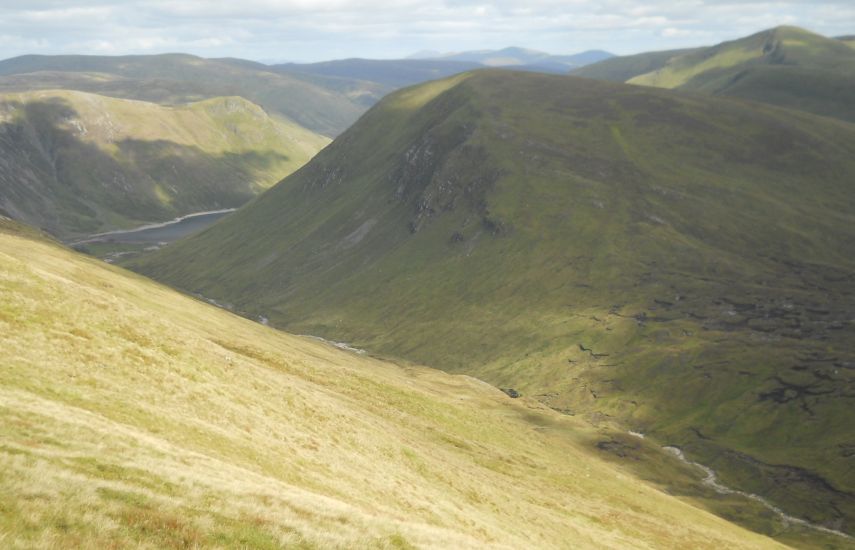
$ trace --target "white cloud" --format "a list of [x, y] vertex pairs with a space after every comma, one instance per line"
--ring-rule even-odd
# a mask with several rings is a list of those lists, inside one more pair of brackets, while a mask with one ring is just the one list
[[711, 37], [711, 33], [707, 31], [698, 29], [692, 29], [672, 27], [668, 27], [661, 30], [660, 35], [665, 38], [674, 39], [680, 39], [693, 38], [707, 40]]
[[396, 57], [420, 49], [455, 50], [516, 45], [564, 53], [599, 47], [619, 53], [716, 43], [782, 24], [796, 24], [827, 35], [855, 34], [855, 7], [852, 0], [646, 0], [530, 0], [525, 2], [512, 0], [322, 0], [3, 0], [0, 4], [0, 36], [27, 37], [20, 40], [0, 40], [0, 58], [25, 53], [149, 53], [161, 51], [185, 51], [201, 55], [264, 58], [287, 56], [296, 59], [319, 59], [345, 56]]

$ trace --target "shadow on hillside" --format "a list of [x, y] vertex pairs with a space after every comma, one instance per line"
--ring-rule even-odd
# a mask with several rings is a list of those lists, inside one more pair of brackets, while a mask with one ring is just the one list
[[179, 104], [193, 102], [220, 96], [239, 95], [238, 91], [228, 86], [205, 86], [199, 83], [161, 78], [135, 79], [116, 75], [107, 75], [96, 73], [79, 73], [52, 71], [40, 71], [32, 73], [18, 74], [0, 76], [0, 93], [20, 93], [38, 90], [74, 90], [117, 98], [132, 99], [161, 104]]
[[241, 206], [260, 192], [266, 182], [259, 179], [289, 157], [276, 151], [210, 154], [198, 148], [163, 140], [151, 141], [128, 139], [115, 142], [116, 151], [104, 150], [86, 137], [98, 130], [107, 141], [116, 130], [108, 120], [93, 128], [91, 122], [82, 120], [76, 110], [65, 100], [52, 98], [28, 103], [0, 101], [0, 206], [21, 221], [41, 227], [57, 235], [90, 233], [140, 221], [163, 221], [192, 212]]

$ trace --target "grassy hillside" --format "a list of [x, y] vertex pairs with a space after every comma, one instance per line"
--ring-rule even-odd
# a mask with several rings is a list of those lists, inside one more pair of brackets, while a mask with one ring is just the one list
[[831, 39], [794, 27], [778, 27], [745, 38], [687, 52], [667, 52], [634, 56], [609, 61], [578, 71], [577, 75], [626, 81], [635, 84], [696, 91], [760, 101], [855, 122], [855, 51], [839, 40]]
[[695, 49], [682, 49], [653, 52], [647, 52], [633, 55], [613, 57], [573, 70], [572, 75], [616, 82], [625, 82], [637, 76], [661, 69], [672, 59], [688, 53], [698, 51]]
[[855, 288], [855, 193], [855, 125], [768, 106], [585, 79], [493, 71], [481, 71], [400, 91], [387, 98], [308, 164], [241, 211], [190, 240], [170, 246], [132, 267], [189, 291], [201, 293], [290, 330], [352, 342], [355, 346], [453, 371], [474, 374], [498, 386], [511, 387], [567, 413], [605, 415], [663, 442], [678, 442], [693, 457], [722, 471], [724, 481], [764, 495], [796, 515], [852, 532], [855, 527], [855, 435], [848, 420], [855, 397]]
[[205, 59], [185, 54], [166, 54], [142, 56], [48, 56], [28, 55], [0, 61], [0, 85], [11, 77], [19, 83], [49, 80], [52, 88], [60, 87], [128, 98], [178, 103], [221, 96], [240, 96], [260, 105], [267, 111], [287, 118], [310, 130], [330, 136], [336, 135], [352, 124], [365, 109], [362, 104], [332, 88], [286, 74], [278, 74], [261, 64], [249, 62], [235, 63], [230, 60]]
[[0, 523], [0, 546], [16, 548], [481, 548], [558, 547], [597, 548], [776, 548], [775, 544], [664, 493], [603, 460], [593, 443], [601, 431], [525, 399], [515, 400], [477, 380], [417, 367], [403, 367], [339, 350], [319, 342], [274, 331], [60, 247], [0, 219]]
[[191, 212], [239, 206], [304, 164], [329, 140], [288, 121], [270, 117], [263, 109], [240, 97], [218, 98], [172, 107], [70, 91], [39, 91], [0, 95], [0, 208], [10, 215], [64, 237], [93, 233], [147, 222], [168, 220]]

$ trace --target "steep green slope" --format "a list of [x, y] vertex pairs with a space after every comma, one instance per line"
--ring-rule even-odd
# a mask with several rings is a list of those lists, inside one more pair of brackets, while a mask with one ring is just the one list
[[760, 101], [855, 122], [855, 51], [839, 40], [831, 39], [794, 27], [777, 27], [745, 38], [687, 52], [663, 52], [610, 60], [579, 71], [575, 75], [623, 81], [635, 84], [696, 91]]
[[65, 237], [86, 234], [154, 221], [162, 221], [193, 212], [239, 206], [304, 164], [329, 140], [288, 121], [272, 118], [256, 105], [237, 97], [211, 99], [175, 108], [72, 91], [41, 91], [0, 95], [0, 206], [7, 214]]
[[591, 425], [553, 413], [533, 400], [514, 400], [476, 380], [418, 367], [403, 367], [339, 350], [319, 342], [274, 331], [57, 246], [0, 220], [0, 545], [6, 548], [514, 548], [534, 546], [541, 548], [773, 548], [782, 547], [663, 493], [604, 461], [591, 442], [602, 436]]
[[855, 434], [848, 420], [855, 404], [855, 348], [853, 273], [855, 269], [855, 125], [768, 106], [585, 79], [481, 71], [400, 91], [387, 98], [303, 168], [233, 216], [188, 241], [170, 246], [132, 266], [142, 272], [296, 331], [354, 342], [356, 346], [457, 372], [472, 373], [498, 386], [515, 388], [566, 412], [606, 414], [665, 443], [677, 443], [721, 471], [726, 482], [766, 495], [790, 512], [852, 532], [855, 515]]
[[336, 135], [352, 124], [366, 108], [359, 102], [331, 88], [286, 74], [277, 74], [264, 65], [248, 62], [236, 63], [225, 60], [206, 59], [184, 54], [165, 54], [144, 56], [81, 56], [77, 55], [51, 56], [28, 55], [0, 61], [0, 76], [18, 76], [34, 73], [61, 75], [55, 82], [68, 88], [134, 99], [154, 100], [158, 97], [175, 102], [179, 102], [223, 96], [240, 96], [260, 105], [269, 112], [283, 116], [313, 131], [331, 136]]

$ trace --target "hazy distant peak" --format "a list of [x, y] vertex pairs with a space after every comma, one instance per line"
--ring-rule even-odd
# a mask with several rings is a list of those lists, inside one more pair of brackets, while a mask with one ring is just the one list
[[561, 73], [593, 63], [614, 57], [611, 53], [601, 50], [590, 50], [568, 55], [558, 55], [538, 50], [517, 46], [511, 46], [499, 49], [472, 50], [459, 52], [446, 52], [427, 57], [429, 52], [419, 52], [408, 57], [412, 59], [439, 59], [449, 61], [463, 61], [479, 63], [486, 66], [497, 67], [507, 67], [522, 66], [536, 70], [542, 70]]
[[405, 59], [429, 59], [441, 57], [445, 54], [437, 50], [421, 50], [416, 52], [405, 57]]

